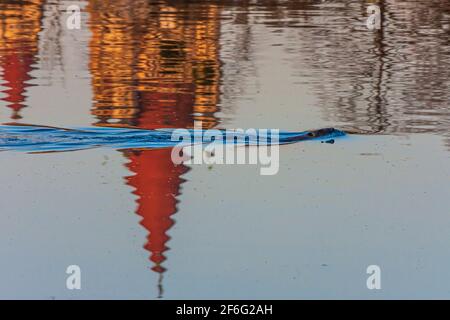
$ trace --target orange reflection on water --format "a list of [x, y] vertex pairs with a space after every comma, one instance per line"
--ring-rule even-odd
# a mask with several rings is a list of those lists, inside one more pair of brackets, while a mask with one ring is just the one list
[[33, 69], [33, 65], [36, 61], [36, 57], [38, 50], [38, 34], [41, 29], [42, 6], [45, 0], [29, 0], [26, 6], [18, 2], [14, 3], [9, 2], [0, 4], [1, 21], [0, 26], [0, 64], [2, 71], [2, 77], [5, 82], [3, 85], [8, 88], [2, 92], [7, 95], [1, 99], [7, 102], [7, 107], [12, 109], [11, 119], [21, 119], [20, 110], [26, 106], [25, 102], [26, 96], [26, 87], [32, 86], [27, 82], [33, 78], [29, 75]]
[[192, 126], [194, 119], [203, 121], [206, 127], [214, 127], [217, 123], [214, 113], [218, 111], [220, 66], [219, 54], [219, 8], [215, 5], [208, 5], [202, 8], [203, 19], [185, 16], [189, 6], [183, 8], [160, 5], [150, 5], [145, 1], [134, 1], [132, 6], [130, 1], [122, 1], [122, 6], [115, 1], [113, 6], [107, 1], [91, 1], [87, 9], [90, 14], [92, 37], [90, 44], [91, 59], [90, 64], [94, 97], [92, 112], [98, 119], [97, 125], [142, 126], [138, 123], [150, 123], [156, 127], [169, 127]]
[[[148, 129], [171, 127], [192, 127], [195, 120], [201, 120], [206, 128], [214, 127], [219, 121], [213, 114], [218, 111], [220, 70], [219, 51], [219, 8], [215, 5], [207, 5], [191, 12], [201, 12], [204, 17], [186, 16], [190, 5], [174, 7], [164, 5], [150, 6], [147, 1], [132, 2], [123, 0], [121, 6], [114, 0], [114, 6], [110, 6], [110, 1], [91, 1], [87, 9], [90, 13], [92, 37], [90, 44], [90, 65], [93, 81], [94, 102], [92, 112], [98, 120], [94, 125], [105, 126], [129, 126]], [[141, 224], [150, 232], [144, 247], [151, 253], [150, 258], [153, 264], [152, 270], [160, 274], [160, 281], [166, 269], [162, 264], [166, 259], [164, 253], [168, 250], [167, 243], [170, 238], [167, 233], [174, 223], [171, 216], [177, 212], [177, 197], [180, 193], [180, 185], [185, 181], [180, 177], [189, 169], [183, 165], [175, 166], [172, 161], [170, 148], [159, 150], [131, 150], [123, 152], [129, 161], [126, 166], [134, 174], [126, 178], [127, 184], [134, 188], [133, 193], [138, 196], [136, 213], [142, 217]], [[159, 283], [159, 294], [162, 295], [162, 284]]]

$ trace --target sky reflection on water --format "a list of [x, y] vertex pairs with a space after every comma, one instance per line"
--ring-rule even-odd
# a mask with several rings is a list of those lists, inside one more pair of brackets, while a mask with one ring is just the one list
[[[397, 158], [392, 141], [378, 140], [382, 134], [420, 141], [414, 134], [422, 134], [430, 140], [430, 150], [436, 153], [436, 164], [447, 158], [450, 147], [450, 3], [446, 1], [409, 1], [381, 0], [377, 2], [383, 13], [382, 29], [372, 33], [365, 28], [366, 8], [372, 1], [244, 1], [99, 1], [79, 1], [82, 11], [82, 30], [67, 30], [65, 25], [67, 1], [30, 0], [28, 1], [1, 1], [0, 6], [0, 59], [1, 81], [0, 122], [59, 126], [97, 126], [151, 129], [177, 127], [191, 128], [195, 121], [202, 121], [205, 128], [266, 127], [297, 131], [322, 127], [335, 127], [367, 135], [382, 145], [386, 143], [389, 155]], [[170, 159], [170, 150], [139, 150], [123, 151], [110, 158], [121, 156], [123, 169], [107, 173], [111, 177], [121, 174], [126, 179], [116, 188], [134, 195], [141, 224], [149, 234], [144, 248], [150, 252], [150, 268], [162, 279], [171, 231], [175, 228], [173, 216], [178, 210], [180, 199], [197, 204], [194, 195], [182, 198], [183, 182], [199, 184], [187, 166], [175, 166]], [[247, 203], [245, 212], [260, 212], [263, 208], [254, 197], [254, 209]], [[322, 160], [328, 156], [321, 150], [315, 169], [324, 170]], [[267, 193], [284, 200], [284, 193], [275, 189]], [[171, 296], [178, 296], [184, 289], [175, 286]], [[298, 160], [289, 146], [285, 155]], [[279, 206], [291, 209], [291, 204], [277, 200]], [[448, 169], [431, 174], [446, 177]], [[14, 211], [9, 204], [1, 208], [3, 212]], [[295, 297], [295, 290], [286, 290], [287, 297]], [[289, 239], [285, 239], [277, 247], [289, 246]], [[399, 184], [399, 190], [409, 191], [408, 186]], [[163, 296], [161, 282], [156, 296]], [[89, 170], [101, 170], [97, 162]], [[58, 163], [59, 155], [47, 160]], [[303, 207], [314, 206], [311, 198]], [[385, 168], [377, 161], [374, 168]], [[254, 260], [264, 264], [260, 255]], [[222, 289], [230, 296], [233, 290]], [[442, 197], [446, 190], [442, 181]], [[364, 150], [368, 154], [374, 154], [373, 150]], [[341, 211], [349, 207], [342, 203]], [[98, 204], [92, 204], [94, 214]], [[292, 162], [285, 165], [293, 170]], [[275, 291], [273, 297], [283, 295]], [[18, 162], [28, 163], [22, 157]], [[205, 171], [198, 176], [207, 177]], [[310, 176], [305, 181], [315, 181]], [[97, 159], [101, 155], [89, 155]], [[295, 176], [303, 176], [297, 170]], [[320, 291], [312, 291], [320, 297]]]

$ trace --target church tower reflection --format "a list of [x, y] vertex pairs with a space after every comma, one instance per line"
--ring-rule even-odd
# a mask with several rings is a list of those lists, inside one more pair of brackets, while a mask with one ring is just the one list
[[[98, 120], [94, 125], [103, 126], [125, 126], [149, 129], [175, 127], [192, 127], [194, 121], [202, 121], [206, 128], [217, 126], [218, 120], [214, 115], [218, 110], [220, 71], [219, 48], [219, 19], [220, 9], [215, 5], [182, 4], [173, 6], [163, 4], [150, 6], [147, 1], [121, 1], [124, 7], [108, 5], [110, 1], [91, 0], [88, 9], [92, 20], [96, 22], [91, 28], [92, 32], [90, 66], [93, 80], [94, 103], [92, 112]], [[189, 170], [186, 166], [173, 164], [170, 149], [124, 151], [124, 155], [129, 160], [126, 166], [133, 174], [125, 179], [134, 189], [133, 193], [138, 196], [136, 213], [142, 217], [141, 223], [149, 232], [145, 249], [151, 252], [152, 270], [160, 274], [159, 295], [162, 296], [162, 275], [166, 270], [162, 263], [166, 260], [167, 243], [170, 238], [167, 234], [174, 223], [172, 217], [177, 211], [177, 198], [180, 194], [180, 186], [184, 181], [181, 176]]]
[[42, 7], [45, 0], [30, 0], [25, 3], [16, 1], [10, 2], [0, 3], [0, 10], [2, 14], [0, 18], [0, 65], [2, 72], [3, 86], [8, 88], [2, 92], [7, 95], [1, 99], [7, 102], [7, 107], [12, 108], [11, 119], [16, 120], [21, 119], [20, 111], [25, 107], [26, 93], [26, 88], [32, 85], [27, 82], [32, 79], [30, 72], [34, 69], [33, 65], [36, 61], [36, 56], [38, 52], [38, 34], [41, 28]]

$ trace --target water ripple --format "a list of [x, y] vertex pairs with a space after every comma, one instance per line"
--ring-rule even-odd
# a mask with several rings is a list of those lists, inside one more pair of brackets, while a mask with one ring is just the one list
[[[6, 125], [0, 127], [0, 150], [11, 150], [31, 152], [46, 152], [69, 151], [101, 147], [110, 147], [118, 149], [149, 149], [173, 147], [180, 144], [187, 145], [200, 142], [207, 143], [202, 139], [207, 131], [198, 129], [159, 129], [153, 130], [101, 127], [95, 127], [71, 129], [25, 125]], [[321, 129], [299, 132], [280, 132], [270, 129], [258, 129], [249, 131], [229, 130], [212, 130], [208, 132], [221, 136], [223, 143], [242, 145], [260, 145], [285, 144], [311, 140], [327, 140], [344, 136], [345, 132], [332, 128]], [[182, 135], [184, 139], [179, 139], [174, 133]]]

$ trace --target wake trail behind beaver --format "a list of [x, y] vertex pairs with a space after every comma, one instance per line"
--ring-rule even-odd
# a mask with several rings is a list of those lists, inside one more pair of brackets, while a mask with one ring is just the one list
[[189, 145], [197, 143], [205, 144], [213, 142], [219, 143], [241, 145], [280, 145], [312, 140], [319, 140], [324, 141], [344, 136], [345, 132], [332, 128], [328, 128], [299, 132], [291, 132], [272, 129], [224, 130], [215, 129], [211, 130], [187, 129], [157, 129], [153, 130], [139, 129], [102, 127], [73, 128], [63, 128], [29, 125], [0, 125], [0, 150], [9, 150], [29, 152], [47, 152], [72, 151], [100, 147], [108, 147], [118, 149], [130, 149], [137, 148], [141, 149], [168, 148], [181, 145]]

